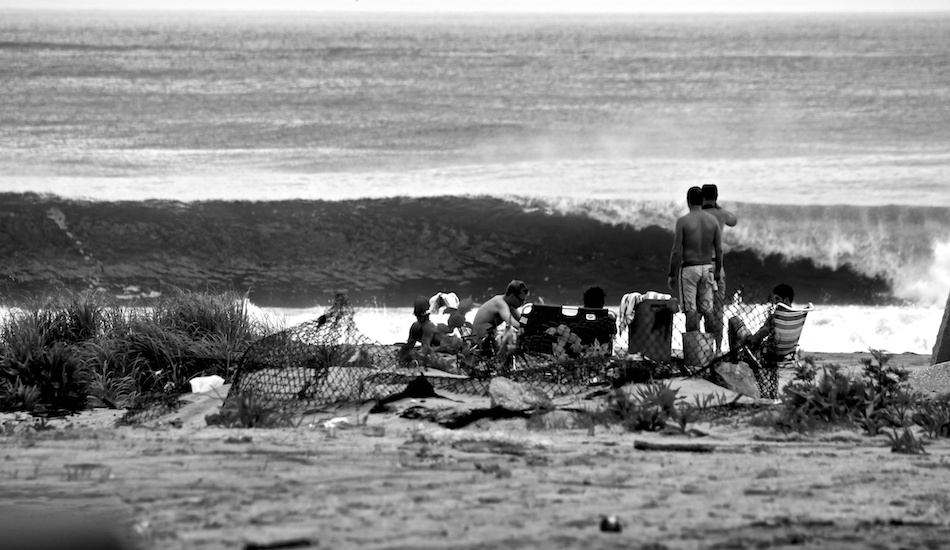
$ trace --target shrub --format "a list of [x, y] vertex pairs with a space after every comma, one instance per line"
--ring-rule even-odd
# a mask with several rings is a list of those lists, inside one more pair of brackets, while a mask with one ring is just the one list
[[870, 350], [876, 362], [866, 360], [861, 376], [850, 375], [838, 366], [830, 365], [822, 368], [819, 376], [815, 376], [815, 369], [808, 367], [800, 369], [795, 379], [783, 389], [783, 400], [776, 422], [780, 428], [802, 431], [826, 425], [859, 425], [870, 435], [877, 435], [884, 427], [904, 427], [910, 420], [918, 400], [906, 387], [907, 371], [886, 365], [891, 356], [878, 350]]
[[640, 387], [636, 390], [633, 396], [629, 396], [623, 388], [615, 388], [607, 406], [598, 419], [600, 423], [607, 424], [618, 423], [630, 431], [658, 431], [666, 428], [668, 422], [679, 423], [685, 423], [687, 412], [677, 408], [677, 402], [680, 398], [677, 394], [678, 390], [670, 388], [670, 383], [651, 382]]
[[38, 388], [34, 385], [26, 385], [18, 376], [13, 380], [4, 380], [0, 381], [0, 411], [8, 410], [34, 411], [40, 402], [40, 393]]
[[81, 363], [73, 352], [67, 345], [57, 342], [49, 348], [16, 360], [4, 356], [4, 385], [9, 393], [4, 400], [6, 406], [35, 412], [46, 411], [50, 412], [59, 411], [75, 412], [85, 408], [88, 391], [88, 378]]
[[140, 395], [185, 390], [189, 379], [198, 374], [218, 374], [230, 380], [233, 364], [244, 350], [268, 329], [260, 321], [249, 319], [246, 299], [233, 292], [215, 295], [177, 291], [153, 307], [117, 307], [101, 292], [71, 293], [38, 301], [25, 308], [14, 310], [0, 328], [0, 408], [18, 410], [27, 408], [32, 398], [28, 388], [35, 386], [40, 396], [38, 405], [55, 409], [81, 407], [87, 395], [109, 406], [127, 406]]
[[244, 342], [254, 331], [247, 312], [248, 302], [245, 296], [232, 291], [216, 294], [199, 293], [182, 290], [176, 290], [159, 301], [154, 307], [152, 320], [157, 325], [171, 329], [176, 329], [188, 335], [193, 341], [214, 336], [233, 343]]
[[97, 336], [104, 326], [106, 296], [103, 292], [93, 291], [92, 292], [74, 293], [70, 292], [60, 297], [53, 297], [42, 307], [50, 313], [50, 332], [53, 340], [66, 343], [77, 343], [89, 340]]
[[271, 428], [294, 427], [293, 414], [277, 408], [253, 393], [242, 392], [235, 395], [229, 395], [224, 401], [219, 413], [206, 416], [206, 421], [209, 426], [218, 426], [228, 428]]
[[930, 400], [920, 399], [917, 405], [917, 409], [912, 413], [911, 418], [912, 422], [921, 427], [926, 435], [933, 438], [942, 437], [950, 437], [950, 394], [943, 394]]
[[927, 454], [921, 441], [919, 441], [909, 428], [905, 427], [899, 436], [895, 429], [893, 433], [885, 432], [891, 442], [891, 451], [896, 453], [907, 454]]

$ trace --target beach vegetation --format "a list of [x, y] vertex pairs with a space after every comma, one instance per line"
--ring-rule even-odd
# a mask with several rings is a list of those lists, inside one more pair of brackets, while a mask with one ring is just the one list
[[908, 374], [906, 370], [889, 365], [891, 355], [879, 350], [871, 350], [872, 359], [865, 360], [862, 371], [856, 374], [833, 364], [817, 369], [811, 361], [797, 369], [796, 378], [783, 389], [783, 398], [775, 419], [777, 426], [784, 430], [806, 431], [824, 426], [838, 426], [847, 425], [860, 427], [868, 436], [876, 436], [888, 428], [903, 428], [915, 422], [915, 417], [922, 420], [920, 412], [921, 398], [911, 391], [907, 383]]
[[609, 425], [618, 424], [629, 431], [660, 431], [668, 426], [683, 425], [688, 421], [688, 407], [677, 407], [682, 398], [678, 394], [678, 390], [671, 387], [670, 382], [653, 381], [639, 386], [631, 393], [623, 388], [615, 388], [602, 411], [593, 414], [598, 423]]
[[272, 404], [253, 392], [241, 392], [226, 397], [218, 413], [207, 415], [205, 419], [208, 426], [217, 426], [227, 428], [273, 428], [294, 427], [296, 415]]
[[926, 454], [923, 444], [908, 427], [904, 427], [900, 434], [895, 430], [885, 433], [891, 444], [891, 451], [895, 453], [906, 454]]
[[236, 362], [249, 345], [272, 330], [265, 322], [250, 315], [247, 298], [236, 292], [210, 293], [174, 291], [150, 304], [119, 305], [103, 292], [93, 291], [84, 293], [68, 293], [36, 300], [24, 307], [11, 310], [0, 327], [0, 410], [21, 410], [35, 413], [54, 411], [74, 412], [91, 406], [129, 407], [139, 396], [188, 391], [188, 381], [195, 376], [216, 374], [230, 381], [234, 374]]
[[944, 437], [950, 437], [950, 394], [942, 394], [930, 399], [921, 399], [911, 416], [913, 423], [921, 428], [926, 436], [933, 438]]

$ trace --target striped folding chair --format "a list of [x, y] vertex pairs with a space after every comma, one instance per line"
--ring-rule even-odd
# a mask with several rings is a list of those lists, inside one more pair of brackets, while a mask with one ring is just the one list
[[771, 315], [771, 333], [764, 342], [758, 354], [742, 353], [750, 361], [758, 379], [761, 396], [773, 399], [777, 397], [778, 383], [778, 368], [797, 363], [799, 356], [799, 341], [808, 313], [815, 309], [812, 303], [800, 308], [787, 306], [783, 303], [778, 303]]

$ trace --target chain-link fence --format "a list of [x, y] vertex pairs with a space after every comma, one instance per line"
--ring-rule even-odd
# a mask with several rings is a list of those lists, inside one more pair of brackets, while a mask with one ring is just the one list
[[[230, 393], [252, 393], [261, 402], [287, 407], [312, 408], [331, 403], [379, 398], [398, 393], [424, 369], [428, 372], [427, 378], [434, 388], [474, 395], [487, 395], [491, 377], [503, 375], [516, 381], [531, 382], [553, 396], [574, 393], [604, 380], [604, 372], [611, 356], [612, 340], [617, 327], [605, 309], [557, 324], [552, 322], [528, 335], [523, 344], [505, 348], [494, 355], [433, 356], [405, 361], [399, 357], [398, 347], [383, 345], [372, 341], [358, 330], [354, 321], [354, 311], [344, 295], [339, 295], [330, 309], [317, 319], [295, 326], [262, 339], [247, 350], [240, 360]], [[558, 342], [584, 341], [581, 347], [567, 345], [566, 352], [554, 355]]]
[[[609, 310], [536, 305], [528, 308], [524, 331], [517, 342], [490, 355], [433, 355], [408, 361], [400, 359], [398, 346], [378, 344], [361, 333], [355, 325], [353, 308], [343, 294], [323, 316], [260, 339], [239, 359], [230, 394], [253, 394], [257, 402], [284, 409], [308, 410], [333, 403], [381, 398], [401, 392], [421, 371], [436, 390], [486, 396], [492, 376], [503, 376], [538, 387], [552, 396], [577, 395], [609, 382], [619, 371], [636, 365], [651, 376], [662, 377], [675, 373], [705, 377], [718, 382], [711, 366], [718, 360], [727, 359], [740, 338], [753, 334], [766, 324], [772, 311], [769, 305], [737, 303], [724, 307], [722, 320], [701, 320], [700, 331], [686, 332], [686, 317], [673, 299], [644, 300], [636, 305], [633, 316], [621, 322]], [[129, 410], [125, 422], [143, 421], [173, 411], [180, 403], [166, 395]], [[762, 397], [775, 397], [778, 389], [776, 364], [751, 362]], [[705, 332], [705, 327], [722, 326], [722, 333]]]
[[[344, 294], [339, 296], [323, 316], [257, 340], [239, 359], [229, 395], [252, 394], [256, 402], [286, 410], [310, 410], [334, 403], [384, 398], [401, 392], [423, 371], [434, 389], [486, 397], [492, 376], [502, 376], [535, 386], [552, 396], [577, 395], [618, 380], [618, 372], [636, 371], [639, 376], [661, 378], [676, 373], [689, 376], [702, 376], [719, 383], [713, 365], [719, 360], [727, 360], [741, 338], [747, 337], [766, 325], [773, 308], [765, 304], [732, 303], [723, 308], [721, 321], [701, 319], [698, 331], [686, 332], [686, 319], [674, 299], [645, 299], [636, 304], [631, 316], [620, 319], [610, 310], [537, 305], [527, 308], [523, 332], [515, 342], [490, 353], [431, 354], [407, 360], [400, 356], [398, 345], [383, 345], [361, 334], [354, 320], [354, 310]], [[181, 403], [162, 394], [155, 399], [143, 400], [126, 414], [126, 423], [138, 423], [175, 410]], [[762, 397], [775, 397], [778, 387], [777, 367], [773, 363], [750, 360]], [[706, 327], [722, 327], [721, 332], [706, 332]]]
[[[703, 318], [698, 319], [699, 330], [687, 331], [687, 316], [679, 310], [676, 299], [645, 299], [636, 304], [632, 319], [627, 319], [628, 327], [624, 334], [619, 334], [614, 346], [621, 346], [626, 341], [628, 355], [659, 368], [668, 367], [675, 372], [690, 376], [702, 376], [718, 383], [717, 376], [712, 368], [718, 360], [736, 361], [749, 359], [742, 353], [756, 351], [754, 346], [745, 350], [737, 348], [766, 325], [773, 308], [767, 304], [734, 303], [724, 306], [721, 319]], [[777, 393], [777, 365], [757, 359], [758, 363], [751, 361], [761, 396], [774, 398]]]
[[[674, 300], [645, 300], [638, 304], [626, 331], [618, 333], [616, 316], [608, 310], [536, 305], [526, 309], [525, 329], [517, 342], [491, 355], [432, 356], [406, 362], [399, 357], [398, 347], [375, 343], [359, 331], [354, 321], [354, 310], [343, 294], [323, 316], [264, 338], [249, 348], [239, 362], [230, 393], [252, 393], [261, 401], [276, 405], [306, 409], [333, 403], [380, 398], [400, 392], [424, 369], [433, 388], [474, 395], [487, 395], [492, 376], [503, 376], [533, 385], [553, 396], [579, 394], [595, 385], [606, 384], [617, 361], [645, 363], [656, 374], [676, 371], [693, 376], [716, 377], [710, 366], [730, 351], [729, 320], [734, 318], [754, 334], [770, 315], [768, 305], [734, 304], [724, 308], [721, 335], [701, 331], [685, 332], [686, 320]], [[763, 395], [774, 395], [776, 387], [774, 370], [760, 369], [756, 374]], [[701, 328], [718, 324], [702, 320]]]

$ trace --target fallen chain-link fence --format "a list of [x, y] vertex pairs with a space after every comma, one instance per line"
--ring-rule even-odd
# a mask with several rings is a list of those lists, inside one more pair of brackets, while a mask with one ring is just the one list
[[[537, 387], [552, 396], [580, 395], [595, 386], [606, 386], [633, 366], [653, 379], [676, 375], [701, 376], [717, 381], [711, 366], [730, 352], [729, 318], [738, 319], [752, 334], [765, 324], [772, 310], [769, 305], [736, 303], [725, 306], [720, 324], [722, 332], [686, 331], [686, 320], [674, 300], [643, 300], [636, 307], [634, 316], [619, 323], [614, 314], [605, 309], [566, 308], [536, 305], [527, 311], [525, 329], [517, 343], [491, 356], [457, 354], [406, 361], [400, 357], [398, 346], [380, 344], [361, 334], [354, 320], [354, 309], [344, 295], [338, 295], [332, 306], [318, 318], [265, 337], [252, 344], [238, 361], [229, 395], [253, 394], [258, 403], [287, 410], [312, 410], [334, 403], [363, 401], [387, 397], [405, 389], [407, 384], [423, 372], [435, 390], [486, 396], [492, 376], [502, 376]], [[125, 423], [133, 423], [175, 410], [175, 399], [159, 394], [150, 400], [143, 400], [126, 414]], [[754, 371], [762, 396], [774, 396], [777, 389], [777, 370], [769, 365]], [[701, 328], [718, 323], [701, 321]]]

